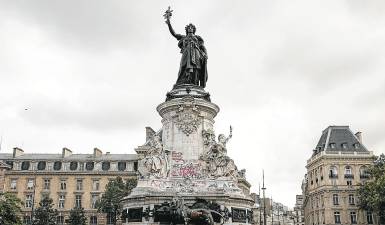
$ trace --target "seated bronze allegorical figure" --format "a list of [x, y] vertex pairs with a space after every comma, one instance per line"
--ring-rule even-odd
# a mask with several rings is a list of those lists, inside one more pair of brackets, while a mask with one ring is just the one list
[[170, 8], [166, 11], [164, 16], [170, 32], [178, 41], [178, 46], [181, 50], [181, 54], [182, 54], [179, 71], [177, 80], [176, 85], [185, 84], [190, 84], [200, 86], [203, 88], [205, 88], [208, 77], [207, 70], [207, 52], [204, 43], [203, 39], [199, 36], [195, 34], [196, 28], [192, 23], [188, 24], [185, 28], [186, 35], [177, 34], [172, 27], [170, 20], [172, 13]]

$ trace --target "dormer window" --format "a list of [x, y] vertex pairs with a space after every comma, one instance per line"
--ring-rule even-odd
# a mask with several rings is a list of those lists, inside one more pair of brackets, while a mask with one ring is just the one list
[[89, 171], [94, 169], [94, 162], [87, 162], [86, 165], [86, 169]]
[[39, 164], [37, 166], [38, 170], [45, 170], [46, 166], [46, 162], [45, 161], [41, 161], [37, 163]]
[[341, 145], [342, 149], [347, 149], [348, 146], [347, 143], [342, 143]]
[[330, 143], [329, 146], [331, 149], [335, 149], [336, 148], [336, 144], [334, 143]]
[[354, 143], [353, 146], [355, 149], [359, 149], [360, 147], [360, 143]]
[[57, 162], [54, 162], [54, 166], [53, 167], [55, 171], [57, 171], [61, 169], [62, 165], [63, 164], [59, 161], [55, 161]]
[[70, 170], [73, 170], [71, 171], [76, 170], [77, 170], [78, 164], [79, 163], [72, 161], [74, 162], [70, 162]]
[[28, 161], [23, 161], [21, 165], [21, 170], [28, 170], [30, 166], [30, 162]]
[[102, 165], [102, 170], [104, 171], [108, 171], [110, 168], [110, 162], [103, 162]]

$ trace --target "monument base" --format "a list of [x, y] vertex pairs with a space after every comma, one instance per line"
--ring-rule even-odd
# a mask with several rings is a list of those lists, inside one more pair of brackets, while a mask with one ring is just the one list
[[232, 128], [229, 135], [219, 134], [217, 140], [214, 130], [214, 119], [219, 111], [219, 107], [210, 101], [210, 95], [202, 88], [195, 85], [184, 84], [175, 86], [167, 95], [167, 99], [156, 108], [162, 118], [162, 129], [156, 132], [152, 128], [144, 145], [138, 147], [137, 151], [141, 159], [138, 164], [139, 179], [137, 187], [124, 199], [123, 224], [129, 225], [138, 224], [148, 224], [156, 225], [167, 224], [200, 225], [229, 224], [244, 225], [253, 224], [253, 211], [254, 201], [249, 194], [250, 186], [245, 179], [244, 170], [239, 171], [234, 162], [227, 154], [226, 144], [232, 136]]

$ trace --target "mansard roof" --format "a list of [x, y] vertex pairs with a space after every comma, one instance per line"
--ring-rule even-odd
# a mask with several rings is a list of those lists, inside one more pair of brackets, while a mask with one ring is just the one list
[[0, 156], [0, 160], [35, 160], [62, 161], [126, 161], [137, 160], [138, 156], [135, 154], [104, 154], [100, 156], [95, 156], [92, 154], [74, 154], [64, 157], [60, 154], [43, 154], [39, 153], [35, 154], [23, 154], [14, 158], [12, 154], [8, 153], [1, 153]]
[[321, 136], [316, 147], [315, 146], [314, 155], [322, 151], [333, 151], [340, 152], [338, 151], [355, 152], [368, 152], [367, 148], [363, 145], [361, 140], [350, 130], [349, 126], [330, 126], [323, 131]]

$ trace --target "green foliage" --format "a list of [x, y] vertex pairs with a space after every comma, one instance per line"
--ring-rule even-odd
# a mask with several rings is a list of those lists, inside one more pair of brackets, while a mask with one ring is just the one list
[[84, 209], [82, 208], [74, 207], [76, 208], [71, 209], [69, 218], [68, 223], [69, 221], [69, 225], [86, 225], [87, 221], [87, 219], [84, 213]]
[[373, 166], [371, 166], [368, 170], [371, 179], [361, 186], [358, 192], [359, 197], [360, 201], [360, 208], [377, 213], [383, 221], [385, 218], [385, 155], [382, 155], [377, 158]]
[[127, 196], [136, 185], [137, 183], [136, 179], [130, 179], [125, 184], [121, 177], [117, 177], [115, 180], [111, 180], [106, 186], [105, 192], [100, 199], [97, 204], [98, 211], [112, 215], [113, 221], [115, 225], [117, 220], [118, 219], [123, 209], [123, 205], [122, 202], [123, 198]]
[[58, 214], [57, 210], [53, 208], [53, 201], [51, 198], [45, 197], [40, 201], [39, 206], [39, 207], [34, 210], [34, 214], [32, 224], [35, 225], [56, 225], [56, 221]]
[[0, 224], [3, 225], [21, 225], [22, 223], [21, 219], [18, 215], [20, 214], [21, 210], [21, 205], [22, 203], [20, 199], [19, 199], [14, 195], [10, 193], [0, 193]]

